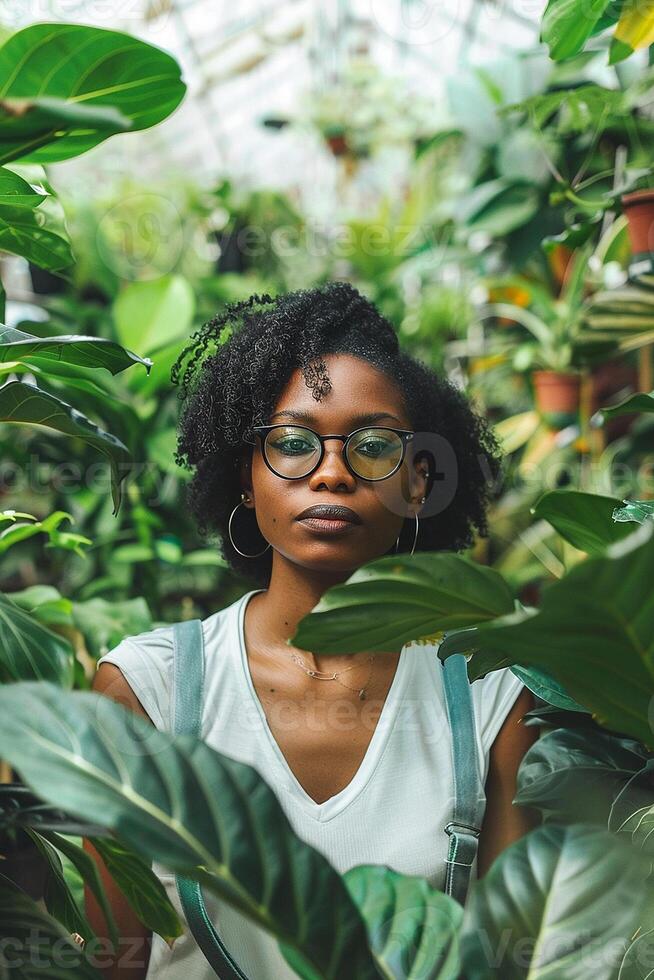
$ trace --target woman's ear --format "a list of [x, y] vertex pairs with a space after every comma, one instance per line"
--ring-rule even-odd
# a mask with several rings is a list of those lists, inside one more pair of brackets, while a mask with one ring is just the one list
[[253, 494], [251, 474], [251, 458], [247, 456], [241, 458], [239, 466], [241, 492], [247, 494], [251, 502], [253, 499]]
[[424, 457], [414, 460], [411, 472], [411, 485], [410, 489], [411, 495], [411, 500], [420, 507], [426, 497], [429, 483], [429, 463], [428, 459]]

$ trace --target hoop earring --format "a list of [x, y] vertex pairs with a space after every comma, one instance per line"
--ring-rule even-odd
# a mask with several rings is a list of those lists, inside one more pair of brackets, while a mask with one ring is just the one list
[[257, 557], [265, 553], [270, 547], [270, 543], [259, 553], [252, 555], [247, 554], [241, 551], [234, 542], [231, 529], [232, 521], [234, 514], [238, 507], [240, 506], [248, 499], [246, 493], [241, 493], [241, 501], [235, 506], [230, 515], [228, 522], [228, 535], [231, 543], [237, 553], [244, 557], [249, 558]]
[[[415, 521], [416, 521], [414, 537], [412, 548], [410, 553], [411, 557], [414, 553], [418, 535], [419, 529], [419, 519], [416, 511], [415, 517]], [[398, 553], [398, 547], [401, 533], [401, 531], [396, 540], [395, 546], [394, 553]], [[426, 497], [423, 497], [420, 502], [424, 504]]]

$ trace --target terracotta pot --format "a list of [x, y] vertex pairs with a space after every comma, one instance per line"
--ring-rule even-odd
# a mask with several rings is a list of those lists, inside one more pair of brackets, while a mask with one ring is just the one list
[[621, 199], [623, 210], [628, 222], [628, 232], [634, 256], [650, 253], [654, 253], [654, 188], [636, 191], [623, 195]]
[[578, 415], [581, 378], [579, 374], [568, 372], [559, 372], [548, 370], [538, 370], [532, 372], [536, 408], [547, 422], [556, 427], [564, 427], [576, 421]]

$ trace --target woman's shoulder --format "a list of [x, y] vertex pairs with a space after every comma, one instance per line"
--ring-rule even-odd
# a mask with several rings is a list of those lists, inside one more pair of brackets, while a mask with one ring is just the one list
[[[165, 728], [169, 724], [174, 672], [174, 623], [165, 623], [139, 633], [126, 636], [97, 660], [97, 669], [104, 663], [111, 663], [118, 667], [132, 690], [157, 728]], [[197, 617], [202, 625], [205, 657], [210, 659], [220, 647], [232, 622], [238, 600], [204, 618]]]
[[478, 735], [484, 752], [488, 753], [502, 725], [525, 685], [518, 675], [509, 667], [502, 667], [487, 673], [482, 677], [475, 679], [471, 684], [471, 694], [477, 722]]
[[[471, 700], [474, 713], [478, 742], [484, 755], [489, 752], [494, 740], [517, 698], [525, 686], [519, 676], [508, 665], [488, 672], [470, 683]], [[436, 664], [444, 665], [437, 653], [439, 644], [436, 640], [425, 644], [426, 650], [421, 650], [419, 645], [415, 644], [415, 652], [422, 653], [424, 658], [430, 663], [430, 669], [432, 673], [436, 671]], [[445, 695], [441, 676], [438, 686], [442, 699]]]
[[165, 728], [168, 711], [166, 706], [169, 702], [171, 669], [173, 658], [173, 624], [168, 624], [126, 637], [97, 660], [96, 669], [105, 663], [111, 663], [118, 667], [129, 686], [157, 728]]

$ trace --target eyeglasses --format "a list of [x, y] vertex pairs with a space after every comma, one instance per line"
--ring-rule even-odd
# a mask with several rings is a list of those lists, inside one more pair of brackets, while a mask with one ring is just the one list
[[271, 471], [282, 478], [292, 480], [305, 478], [318, 468], [324, 457], [324, 442], [329, 439], [341, 439], [343, 443], [343, 457], [348, 470], [355, 476], [372, 482], [386, 479], [398, 470], [404, 459], [408, 442], [412, 440], [415, 433], [410, 430], [376, 426], [363, 427], [355, 430], [346, 436], [341, 434], [320, 435], [306, 426], [279, 423], [272, 425], [255, 426], [252, 431], [261, 438], [264, 461]]

